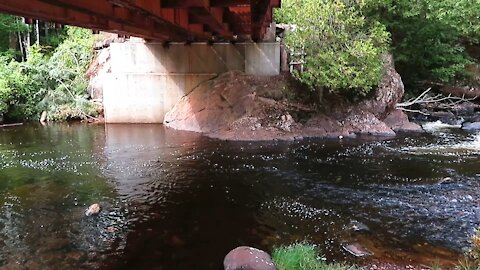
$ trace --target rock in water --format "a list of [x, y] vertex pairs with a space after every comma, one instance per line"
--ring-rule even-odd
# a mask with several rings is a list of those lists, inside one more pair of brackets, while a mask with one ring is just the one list
[[224, 260], [224, 269], [227, 270], [277, 270], [269, 254], [261, 250], [254, 248], [245, 246], [241, 246], [234, 249], [227, 254]]
[[396, 132], [421, 132], [423, 131], [422, 127], [417, 124], [410, 122], [407, 115], [402, 111], [400, 110], [393, 110], [392, 113], [391, 111], [383, 121], [386, 125]]
[[359, 244], [357, 243], [353, 243], [351, 244], [346, 244], [342, 245], [342, 247], [343, 249], [356, 257], [361, 257], [370, 256], [374, 254]]
[[86, 211], [85, 210], [85, 215], [88, 216], [97, 215], [99, 214], [101, 210], [101, 206], [97, 203], [90, 205]]
[[43, 111], [41, 115], [40, 120], [41, 123], [45, 123], [47, 119], [47, 112], [45, 111]]

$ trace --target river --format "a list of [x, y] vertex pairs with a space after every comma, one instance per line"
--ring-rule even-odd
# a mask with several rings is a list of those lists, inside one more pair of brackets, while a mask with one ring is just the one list
[[[57, 124], [45, 126], [33, 125], [0, 129], [0, 268], [17, 269], [222, 269], [223, 257], [236, 246], [248, 245], [271, 251], [273, 246], [306, 240], [319, 245], [328, 260], [361, 264], [368, 264], [379, 260], [404, 265], [431, 265], [436, 261], [447, 267], [457, 262], [463, 250], [469, 246], [468, 239], [480, 222], [480, 135], [464, 132], [454, 127], [429, 124], [427, 134], [401, 136], [393, 139], [309, 140], [294, 142], [260, 142], [256, 143], [226, 142], [209, 139], [196, 134], [165, 129], [162, 125], [107, 125]], [[374, 254], [365, 258], [355, 258], [341, 247], [355, 242]], [[104, 207], [99, 216], [85, 217], [84, 211], [91, 203], [99, 203]]]

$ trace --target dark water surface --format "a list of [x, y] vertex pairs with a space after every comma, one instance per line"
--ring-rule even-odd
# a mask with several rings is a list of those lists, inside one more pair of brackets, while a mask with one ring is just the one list
[[[380, 141], [366, 140], [333, 141], [313, 140], [299, 142], [235, 143], [207, 139], [196, 134], [166, 130], [160, 125], [124, 125], [90, 126], [76, 125], [26, 126], [0, 129], [0, 268], [23, 269], [222, 269], [222, 259], [230, 249], [240, 245], [250, 245], [270, 251], [273, 246], [301, 240], [308, 240], [319, 245], [329, 260], [350, 262], [362, 264], [378, 259], [403, 264], [432, 264], [435, 260], [447, 265], [457, 261], [474, 229], [480, 224], [480, 136], [453, 130], [432, 130], [429, 134], [404, 137]], [[357, 259], [343, 250], [342, 245], [357, 243], [375, 253], [367, 259]], [[99, 202], [104, 208], [98, 217], [85, 217], [84, 212], [88, 205]], [[354, 225], [367, 228], [356, 232]], [[448, 182], [440, 183], [446, 176], [452, 178]]]

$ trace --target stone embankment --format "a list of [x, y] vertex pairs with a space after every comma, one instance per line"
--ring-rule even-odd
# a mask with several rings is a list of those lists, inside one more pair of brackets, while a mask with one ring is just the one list
[[395, 104], [400, 101], [404, 93], [404, 87], [399, 74], [395, 71], [392, 58], [385, 57], [384, 76], [380, 85], [371, 98], [354, 103], [332, 95], [326, 95], [320, 105], [297, 101], [289, 96], [295, 91], [290, 88], [288, 76], [265, 77], [251, 76], [238, 72], [228, 72], [214, 79], [201, 84], [180, 100], [165, 116], [164, 125], [175, 129], [199, 132], [211, 137], [226, 140], [249, 141], [274, 140], [291, 140], [314, 137], [321, 138], [353, 137], [361, 135], [386, 136], [393, 136], [400, 132], [415, 132], [422, 131], [421, 127], [416, 124], [409, 122], [408, 117], [401, 111], [395, 109]]

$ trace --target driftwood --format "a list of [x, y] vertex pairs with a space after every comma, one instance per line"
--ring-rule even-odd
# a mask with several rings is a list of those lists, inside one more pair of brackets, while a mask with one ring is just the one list
[[8, 127], [19, 126], [23, 125], [23, 123], [14, 123], [10, 124], [4, 124], [0, 125], [0, 128]]
[[433, 96], [428, 95], [432, 88], [428, 88], [428, 89], [415, 98], [413, 98], [407, 101], [396, 104], [396, 109], [402, 110], [402, 111], [419, 113], [425, 115], [430, 115], [430, 114], [420, 110], [413, 109], [409, 109], [409, 107], [416, 105], [436, 103], [438, 108], [443, 109], [450, 109], [459, 104], [463, 102], [467, 102], [472, 101], [478, 98], [478, 96], [471, 98], [466, 98], [465, 96], [459, 97], [453, 96], [450, 94], [447, 96], [440, 94]]

